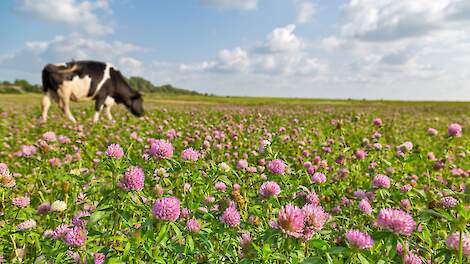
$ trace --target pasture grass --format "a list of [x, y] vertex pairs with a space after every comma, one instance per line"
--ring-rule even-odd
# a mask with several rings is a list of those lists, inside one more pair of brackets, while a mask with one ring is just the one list
[[[139, 119], [132, 116], [122, 106], [113, 108], [114, 123], [104, 119], [98, 124], [90, 123], [94, 110], [92, 102], [72, 103], [72, 110], [79, 123], [71, 125], [54, 103], [47, 124], [38, 123], [41, 96], [36, 94], [0, 95], [0, 259], [8, 263], [98, 263], [103, 256], [108, 263], [422, 263], [469, 263], [470, 238], [468, 234], [470, 195], [470, 104], [463, 102], [417, 102], [187, 96], [145, 95], [146, 116]], [[345, 235], [354, 228], [373, 239], [373, 244], [361, 249], [358, 241]], [[382, 209], [399, 208], [401, 216], [379, 221]], [[279, 193], [263, 196], [263, 187], [270, 180], [280, 187]], [[448, 134], [449, 125], [455, 122], [464, 127], [458, 136]], [[163, 202], [168, 197], [177, 197], [180, 206]], [[369, 214], [358, 205], [365, 201], [371, 205]], [[54, 205], [42, 214], [39, 205]], [[190, 218], [200, 224], [188, 228]], [[406, 246], [403, 254], [396, 249], [399, 245]], [[142, 169], [143, 174], [136, 173], [136, 168]], [[366, 155], [362, 157], [357, 152], [362, 150]]]

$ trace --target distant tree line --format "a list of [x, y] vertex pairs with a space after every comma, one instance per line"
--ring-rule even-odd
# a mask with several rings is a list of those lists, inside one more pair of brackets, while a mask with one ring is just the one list
[[[149, 81], [141, 77], [134, 76], [127, 79], [130, 86], [139, 91], [145, 93], [157, 93], [177, 95], [209, 95], [207, 94], [203, 94], [193, 91], [175, 87], [169, 84], [165, 84], [160, 86], [156, 86]], [[12, 82], [6, 81], [0, 82], [0, 93], [18, 94], [23, 93], [42, 93], [42, 85], [32, 84], [25, 80], [19, 79]]]
[[6, 81], [0, 82], [0, 93], [18, 93], [16, 94], [28, 92], [29, 93], [41, 93], [42, 91], [42, 86], [35, 84], [30, 84], [28, 81], [24, 80], [18, 79], [13, 82]]
[[[198, 92], [184, 89], [175, 87], [170, 84], [166, 84], [159, 86], [157, 86], [153, 84], [149, 81], [141, 77], [133, 76], [128, 79], [128, 82], [131, 87], [141, 92], [146, 93], [159, 93], [179, 95], [203, 95], [199, 93]], [[203, 94], [206, 95], [208, 94]]]

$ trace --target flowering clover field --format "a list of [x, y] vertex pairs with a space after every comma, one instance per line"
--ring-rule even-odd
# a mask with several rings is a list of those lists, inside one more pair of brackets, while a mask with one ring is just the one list
[[465, 190], [470, 191], [470, 135], [466, 130], [470, 123], [470, 106], [362, 103], [354, 106], [298, 105], [237, 106], [231, 105], [171, 105], [149, 108], [145, 117], [137, 119], [122, 111], [115, 114], [116, 122], [89, 123], [91, 112], [75, 110], [83, 125], [70, 125], [56, 110], [47, 124], [37, 124], [38, 109], [8, 107], [0, 110], [0, 180], [0, 262], [51, 263], [377, 263], [470, 263], [469, 200]]

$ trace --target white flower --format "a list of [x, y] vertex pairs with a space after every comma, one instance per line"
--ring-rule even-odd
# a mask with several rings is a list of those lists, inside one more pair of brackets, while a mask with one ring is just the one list
[[155, 168], [154, 175], [156, 177], [168, 177], [169, 175], [166, 170], [165, 168], [157, 168], [156, 170]]
[[52, 211], [62, 212], [63, 211], [67, 209], [67, 205], [64, 201], [56, 200], [58, 201], [54, 201], [51, 206]]
[[222, 171], [227, 172], [230, 170], [230, 166], [224, 162], [223, 162], [219, 164], [219, 167]]
[[272, 143], [268, 140], [262, 140], [258, 149], [258, 150], [260, 153], [264, 153], [265, 149]]

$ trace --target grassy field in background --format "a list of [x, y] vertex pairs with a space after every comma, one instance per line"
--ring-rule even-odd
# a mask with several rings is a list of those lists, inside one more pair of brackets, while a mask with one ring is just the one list
[[[431, 106], [464, 107], [468, 106], [470, 102], [456, 101], [408, 101], [386, 100], [378, 100], [324, 99], [298, 98], [253, 97], [223, 96], [209, 96], [175, 95], [149, 94], [143, 98], [146, 106], [151, 108], [163, 104], [174, 104], [178, 105], [183, 104], [196, 104], [212, 105], [217, 104], [240, 105], [261, 105], [284, 104], [307, 105], [327, 105], [360, 106]], [[27, 107], [40, 105], [42, 94], [0, 94], [0, 106], [25, 106]], [[72, 103], [73, 106], [82, 105], [88, 105], [93, 104], [90, 102]]]
[[[441, 119], [450, 116], [458, 116], [466, 121], [470, 113], [470, 102], [430, 101], [403, 101], [381, 100], [350, 100], [328, 99], [288, 98], [256, 97], [203, 96], [190, 95], [144, 94], [144, 108], [148, 114], [165, 108], [177, 111], [219, 111], [227, 113], [242, 110], [250, 111], [254, 110], [261, 111], [309, 111], [314, 116], [319, 112], [340, 112], [352, 115], [363, 112], [386, 114], [394, 113], [397, 117], [413, 113], [416, 117], [420, 116], [431, 119]], [[0, 111], [21, 111], [34, 119], [40, 116], [42, 94], [0, 94]], [[84, 101], [82, 102], [72, 102], [71, 107], [75, 115], [84, 121], [91, 118], [94, 112], [94, 101]], [[66, 119], [59, 109], [57, 104], [53, 103], [49, 112], [50, 118]], [[112, 113], [129, 113], [122, 104], [113, 107]]]

